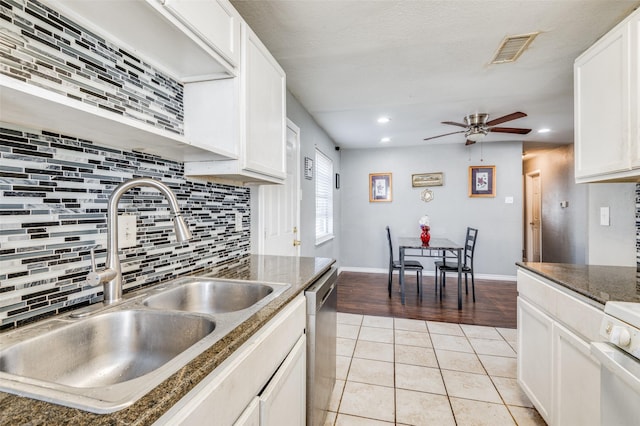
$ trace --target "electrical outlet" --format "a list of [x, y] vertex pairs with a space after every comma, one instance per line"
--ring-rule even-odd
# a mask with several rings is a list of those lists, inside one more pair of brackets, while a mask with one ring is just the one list
[[124, 214], [126, 215], [118, 215], [118, 243], [119, 249], [127, 248], [132, 247], [137, 245], [137, 217], [134, 215]]
[[237, 231], [239, 232], [243, 230], [242, 221], [242, 213], [238, 212], [236, 212], [235, 215], [235, 231]]

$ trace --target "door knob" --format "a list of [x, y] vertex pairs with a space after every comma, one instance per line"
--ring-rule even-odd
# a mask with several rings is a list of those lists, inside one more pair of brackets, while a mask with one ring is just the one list
[[294, 247], [299, 246], [301, 245], [301, 241], [299, 240], [295, 240], [294, 238], [293, 243], [293, 245]]

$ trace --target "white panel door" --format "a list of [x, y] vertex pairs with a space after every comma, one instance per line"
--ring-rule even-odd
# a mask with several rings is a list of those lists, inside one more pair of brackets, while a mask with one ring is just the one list
[[286, 138], [287, 177], [282, 185], [262, 185], [259, 190], [260, 207], [259, 208], [261, 229], [260, 230], [259, 253], [271, 255], [300, 256], [299, 239], [300, 203], [299, 190], [299, 128], [288, 119]]

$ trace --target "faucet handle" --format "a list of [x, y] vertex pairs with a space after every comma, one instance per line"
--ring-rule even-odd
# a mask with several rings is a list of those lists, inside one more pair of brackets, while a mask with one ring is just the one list
[[93, 269], [89, 273], [86, 278], [86, 282], [91, 286], [96, 286], [102, 284], [115, 278], [116, 274], [114, 270], [108, 268], [101, 271], [97, 271], [95, 256], [95, 246], [90, 249], [91, 259], [91, 267]]
[[97, 268], [96, 264], [95, 253], [95, 248], [98, 246], [95, 246], [90, 249], [91, 263], [91, 269], [94, 273], [95, 272]]

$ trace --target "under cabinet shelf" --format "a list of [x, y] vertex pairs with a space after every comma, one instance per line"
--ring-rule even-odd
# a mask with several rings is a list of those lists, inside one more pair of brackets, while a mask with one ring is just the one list
[[4, 76], [0, 74], [0, 121], [71, 136], [92, 141], [98, 144], [122, 149], [139, 151], [157, 155], [176, 161], [210, 160], [229, 159], [228, 155], [193, 146], [184, 136], [171, 133], [131, 118], [125, 117], [67, 97], [63, 95]]

